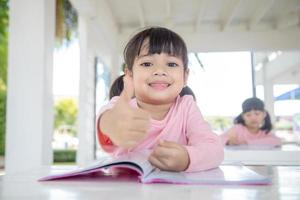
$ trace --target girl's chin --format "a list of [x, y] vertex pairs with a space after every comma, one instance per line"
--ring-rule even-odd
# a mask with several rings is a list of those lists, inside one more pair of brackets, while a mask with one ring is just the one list
[[163, 104], [173, 103], [176, 99], [177, 96], [173, 98], [169, 96], [163, 96], [165, 97], [159, 96], [161, 97], [157, 96], [153, 97], [152, 95], [152, 97], [142, 98], [137, 98], [140, 100], [146, 103], [152, 104], [156, 105]]

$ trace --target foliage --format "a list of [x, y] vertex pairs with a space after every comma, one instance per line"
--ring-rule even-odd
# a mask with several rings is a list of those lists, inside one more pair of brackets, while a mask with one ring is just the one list
[[8, 23], [8, 0], [0, 0], [0, 36], [6, 35], [5, 34], [7, 29]]
[[4, 155], [5, 149], [5, 124], [6, 108], [6, 91], [0, 89], [0, 155]]
[[0, 0], [0, 82], [4, 83], [5, 86], [6, 84], [7, 64], [7, 44], [8, 28], [8, 0]]
[[75, 37], [77, 37], [78, 17], [77, 12], [68, 0], [56, 0], [56, 40], [58, 45], [67, 44]]
[[5, 38], [3, 38], [1, 42], [0, 40], [0, 83], [3, 90], [3, 87], [6, 87], [7, 79], [7, 37]]
[[[78, 109], [77, 104], [75, 100], [71, 98], [66, 98], [64, 99], [58, 100], [55, 104], [55, 114], [54, 125], [55, 129], [59, 129], [61, 127], [67, 126], [74, 127], [76, 123]], [[74, 132], [76, 131], [73, 129], [69, 129]]]
[[212, 117], [206, 117], [205, 119], [209, 122], [212, 127], [212, 129], [216, 131], [223, 132], [229, 128], [231, 128], [229, 127], [233, 125], [233, 124], [232, 120], [233, 121], [231, 117], [214, 116]]
[[53, 159], [54, 163], [63, 162], [75, 162], [76, 160], [76, 150], [54, 150], [54, 154]]
[[6, 102], [6, 92], [7, 70], [7, 48], [8, 26], [8, 0], [0, 0], [0, 155], [4, 155], [5, 147], [5, 134]]

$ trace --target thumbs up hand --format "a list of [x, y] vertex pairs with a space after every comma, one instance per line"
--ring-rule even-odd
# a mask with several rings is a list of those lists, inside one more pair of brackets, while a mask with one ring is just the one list
[[137, 108], [132, 108], [130, 105], [130, 101], [134, 94], [134, 88], [132, 79], [128, 74], [123, 77], [124, 87], [119, 99], [114, 107], [110, 110], [102, 114], [100, 121], [100, 128], [103, 132], [103, 133], [107, 134], [115, 145], [125, 148], [130, 148], [134, 146], [140, 142], [144, 137], [150, 125], [150, 115], [145, 111], [141, 109]]

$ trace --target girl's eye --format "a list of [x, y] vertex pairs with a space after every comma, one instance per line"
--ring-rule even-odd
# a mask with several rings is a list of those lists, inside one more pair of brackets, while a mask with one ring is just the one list
[[148, 62], [143, 62], [145, 63], [141, 63], [140, 65], [145, 67], [149, 67], [152, 66], [152, 63]]
[[171, 62], [171, 63], [166, 64], [170, 67], [177, 67], [179, 65], [176, 63]]
[[245, 113], [246, 118], [247, 117], [249, 117], [253, 114], [249, 112]]

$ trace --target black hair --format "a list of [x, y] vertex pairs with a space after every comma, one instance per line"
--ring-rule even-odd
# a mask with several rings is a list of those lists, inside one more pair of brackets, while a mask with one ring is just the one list
[[[142, 46], [145, 40], [149, 40], [148, 49], [148, 54], [155, 54], [166, 53], [181, 58], [183, 62], [185, 72], [188, 68], [188, 56], [186, 44], [180, 36], [174, 32], [166, 28], [160, 27], [151, 27], [147, 28], [133, 36], [127, 44], [124, 50], [123, 54], [126, 68], [131, 72], [136, 56], [139, 56], [141, 51]], [[109, 95], [110, 99], [114, 96], [119, 96], [123, 89], [123, 79], [124, 75], [121, 75], [114, 81], [110, 89]], [[184, 87], [180, 93], [180, 96], [187, 95], [192, 95], [195, 100], [195, 96], [191, 89], [188, 86]]]
[[116, 79], [115, 80], [111, 86], [109, 93], [109, 99], [113, 98], [115, 96], [120, 96], [121, 93], [124, 87], [123, 78], [125, 76], [124, 74], [120, 76]]
[[182, 97], [182, 96], [187, 95], [191, 95], [193, 97], [194, 101], [196, 101], [196, 97], [192, 90], [189, 86], [185, 86], [182, 90], [179, 95]]
[[265, 107], [263, 101], [258, 98], [254, 97], [253, 97], [245, 100], [242, 104], [242, 113], [237, 116], [234, 120], [234, 124], [240, 124], [245, 125], [245, 122], [242, 116], [243, 114], [252, 110], [258, 110], [266, 112], [266, 116], [264, 120], [264, 123], [262, 127], [260, 127], [260, 130], [266, 131], [266, 133], [269, 133], [272, 129], [273, 125], [272, 127], [271, 119], [269, 114], [265, 109]]

